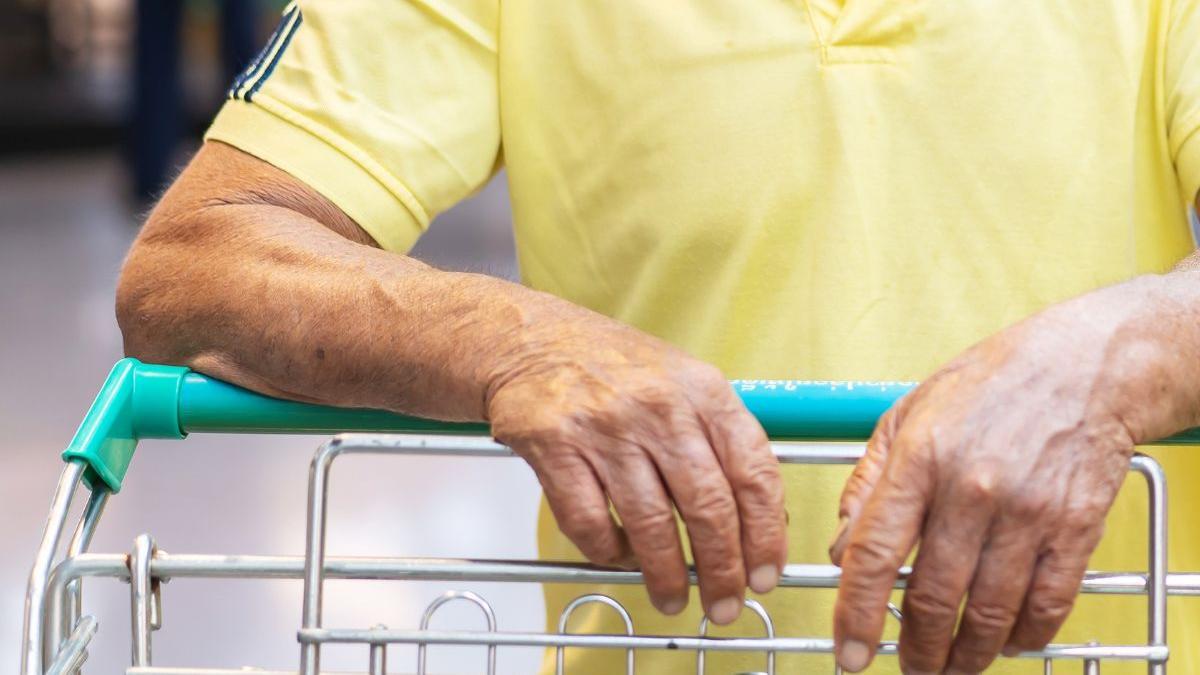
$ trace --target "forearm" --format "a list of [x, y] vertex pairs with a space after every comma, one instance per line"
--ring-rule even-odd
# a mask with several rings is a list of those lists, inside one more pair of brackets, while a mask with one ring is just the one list
[[299, 211], [273, 204], [190, 199], [183, 194], [169, 194], [151, 218], [125, 264], [118, 293], [118, 314], [128, 354], [150, 361], [181, 364], [265, 393], [335, 405], [376, 407], [447, 419], [482, 419], [488, 383], [523, 354], [541, 315], [586, 311], [508, 282], [482, 276], [439, 271], [412, 259], [351, 241]]

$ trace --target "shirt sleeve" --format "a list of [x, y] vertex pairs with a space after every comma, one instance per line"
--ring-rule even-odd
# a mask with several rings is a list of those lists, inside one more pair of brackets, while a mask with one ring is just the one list
[[387, 250], [407, 251], [434, 217], [486, 183], [499, 163], [500, 139], [496, 66], [498, 0], [309, 0], [290, 4], [265, 50], [233, 82], [226, 102], [205, 138], [228, 143], [295, 176], [337, 204]]
[[1179, 179], [1183, 197], [1188, 204], [1194, 204], [1200, 191], [1200, 0], [1175, 0], [1172, 7], [1165, 54], [1164, 89], [1168, 141]]

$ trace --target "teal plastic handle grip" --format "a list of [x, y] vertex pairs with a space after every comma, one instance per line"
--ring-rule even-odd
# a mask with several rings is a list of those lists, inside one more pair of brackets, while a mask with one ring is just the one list
[[[179, 423], [184, 432], [255, 433], [335, 433], [343, 431], [363, 431], [479, 435], [489, 433], [488, 425], [480, 423], [448, 423], [375, 410], [336, 408], [274, 399], [195, 373], [184, 375], [179, 397]], [[777, 440], [864, 440], [869, 436], [877, 419], [902, 395], [912, 388], [913, 383], [858, 383], [773, 381], [734, 381], [732, 385], [752, 414], [756, 416], [770, 437]]]
[[[89, 467], [84, 477], [90, 487], [119, 491], [139, 439], [182, 439], [189, 433], [303, 433], [326, 434], [353, 431], [435, 434], [488, 435], [488, 426], [480, 423], [448, 423], [375, 410], [336, 408], [267, 397], [176, 366], [145, 364], [129, 357], [117, 362], [63, 456], [66, 461], [81, 461]], [[870, 436], [878, 418], [915, 384], [898, 382], [808, 382], [784, 380], [743, 380], [730, 383], [773, 440], [865, 441]], [[1200, 430], [1192, 429], [1165, 442], [1200, 444]]]

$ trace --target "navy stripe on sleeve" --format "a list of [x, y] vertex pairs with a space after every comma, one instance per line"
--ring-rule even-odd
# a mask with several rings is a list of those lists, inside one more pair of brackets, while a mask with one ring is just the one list
[[279, 48], [264, 71], [259, 75], [251, 88], [243, 95], [246, 101], [251, 103], [253, 97], [271, 75], [288, 47], [292, 39], [303, 22], [303, 15], [297, 7], [295, 17], [289, 29], [286, 33]]
[[293, 2], [285, 11], [264, 47], [239, 75], [235, 79], [227, 92], [227, 97], [231, 99], [238, 99], [242, 97], [243, 90], [247, 82], [254, 80], [260, 73], [268, 57], [275, 49], [291, 26], [293, 18], [299, 13], [299, 9]]

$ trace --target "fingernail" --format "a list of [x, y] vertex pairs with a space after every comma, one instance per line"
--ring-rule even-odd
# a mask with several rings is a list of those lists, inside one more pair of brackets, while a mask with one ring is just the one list
[[869, 662], [870, 656], [869, 649], [866, 644], [855, 640], [848, 640], [843, 643], [838, 651], [837, 657], [838, 665], [843, 669], [852, 672], [858, 672], [866, 668]]
[[1006, 657], [1014, 657], [1021, 653], [1021, 649], [1014, 645], [1006, 645], [1002, 650], [1002, 654]]
[[711, 621], [719, 625], [724, 625], [729, 624], [736, 620], [740, 614], [743, 606], [743, 601], [735, 597], [728, 597], [717, 601], [709, 608], [708, 615]]
[[670, 599], [662, 602], [659, 608], [661, 612], [667, 615], [676, 615], [683, 611], [687, 603], [686, 599], [677, 599]]
[[749, 576], [749, 586], [757, 593], [766, 593], [775, 588], [778, 583], [780, 576], [779, 570], [775, 565], [769, 564], [764, 564], [754, 569]]
[[840, 558], [841, 550], [844, 546], [843, 540], [847, 533], [850, 520], [848, 515], [841, 516], [837, 527], [829, 545], [828, 552], [830, 559], [836, 563]]

